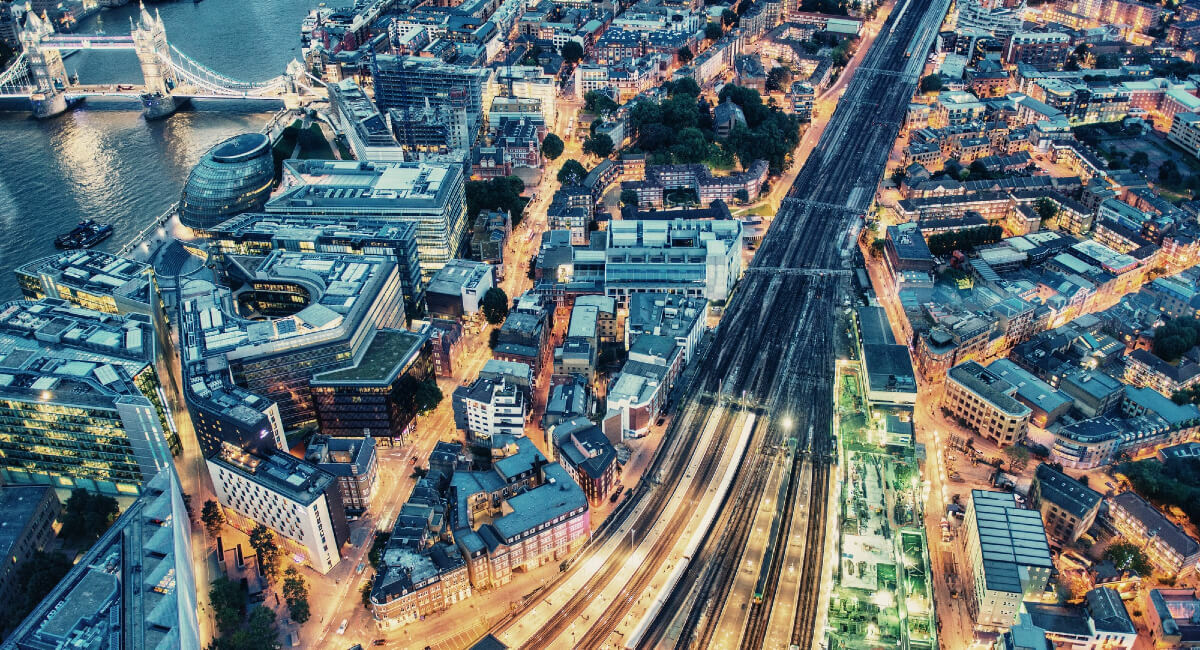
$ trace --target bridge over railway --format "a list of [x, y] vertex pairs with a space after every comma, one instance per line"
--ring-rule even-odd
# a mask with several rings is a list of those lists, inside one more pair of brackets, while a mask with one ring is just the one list
[[[22, 51], [0, 75], [0, 98], [28, 98], [34, 115], [43, 118], [60, 114], [87, 97], [106, 96], [140, 99], [146, 119], [167, 117], [192, 98], [255, 100], [281, 102], [290, 109], [322, 96], [324, 83], [307, 73], [300, 61], [293, 60], [282, 75], [263, 81], [251, 82], [238, 80], [219, 73], [197, 62], [169, 43], [162, 19], [156, 12], [152, 16], [143, 6], [138, 20], [127, 35], [71, 34], [57, 33], [50, 21], [31, 12], [19, 35]], [[143, 79], [142, 85], [72, 85], [64, 66], [62, 53], [80, 50], [133, 51], [139, 60]]]

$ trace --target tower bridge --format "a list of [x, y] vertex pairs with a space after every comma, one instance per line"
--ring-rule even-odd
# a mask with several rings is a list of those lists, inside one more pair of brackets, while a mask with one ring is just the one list
[[[30, 12], [19, 35], [22, 50], [6, 70], [0, 72], [0, 98], [23, 97], [29, 99], [34, 116], [44, 118], [60, 114], [89, 96], [121, 96], [141, 99], [146, 119], [167, 117], [192, 98], [207, 98], [276, 101], [292, 109], [324, 95], [323, 82], [308, 74], [301, 62], [293, 59], [282, 75], [260, 82], [240, 81], [219, 73], [195, 61], [168, 42], [164, 23], [156, 11], [152, 16], [143, 5], [136, 23], [132, 21], [129, 35], [58, 34], [49, 20]], [[63, 62], [62, 52], [74, 50], [133, 51], [139, 60], [143, 81], [141, 86], [104, 86], [72, 84]]]

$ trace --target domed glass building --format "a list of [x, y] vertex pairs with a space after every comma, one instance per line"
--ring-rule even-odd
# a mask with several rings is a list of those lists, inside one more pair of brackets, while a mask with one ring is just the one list
[[266, 135], [259, 133], [247, 133], [225, 140], [208, 151], [192, 171], [183, 189], [180, 204], [180, 220], [183, 225], [198, 230], [209, 229], [240, 213], [261, 209], [269, 195], [274, 179], [274, 165], [270, 140]]

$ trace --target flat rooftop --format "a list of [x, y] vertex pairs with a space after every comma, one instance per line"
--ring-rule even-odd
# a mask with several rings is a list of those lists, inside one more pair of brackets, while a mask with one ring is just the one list
[[382, 329], [377, 331], [358, 364], [348, 368], [336, 370], [316, 375], [313, 380], [313, 384], [324, 384], [341, 382], [350, 383], [376, 382], [390, 384], [416, 357], [427, 338], [417, 333], [404, 330]]

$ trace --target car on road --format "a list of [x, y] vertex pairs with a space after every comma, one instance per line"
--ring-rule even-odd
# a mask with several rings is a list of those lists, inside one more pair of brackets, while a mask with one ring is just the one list
[[410, 459], [410, 464], [414, 464], [418, 461], [418, 457], [414, 455]]
[[349, 623], [348, 619], [343, 619], [343, 620], [337, 630], [337, 635], [344, 635]]
[[619, 485], [618, 484], [617, 488], [611, 496], [609, 501], [614, 503], [621, 497], [623, 486]]
[[362, 574], [365, 568], [365, 562], [360, 562], [356, 568], [356, 574]]
[[374, 640], [372, 645], [377, 646], [382, 646], [386, 644], [386, 640], [381, 638], [382, 639], [376, 639]]

